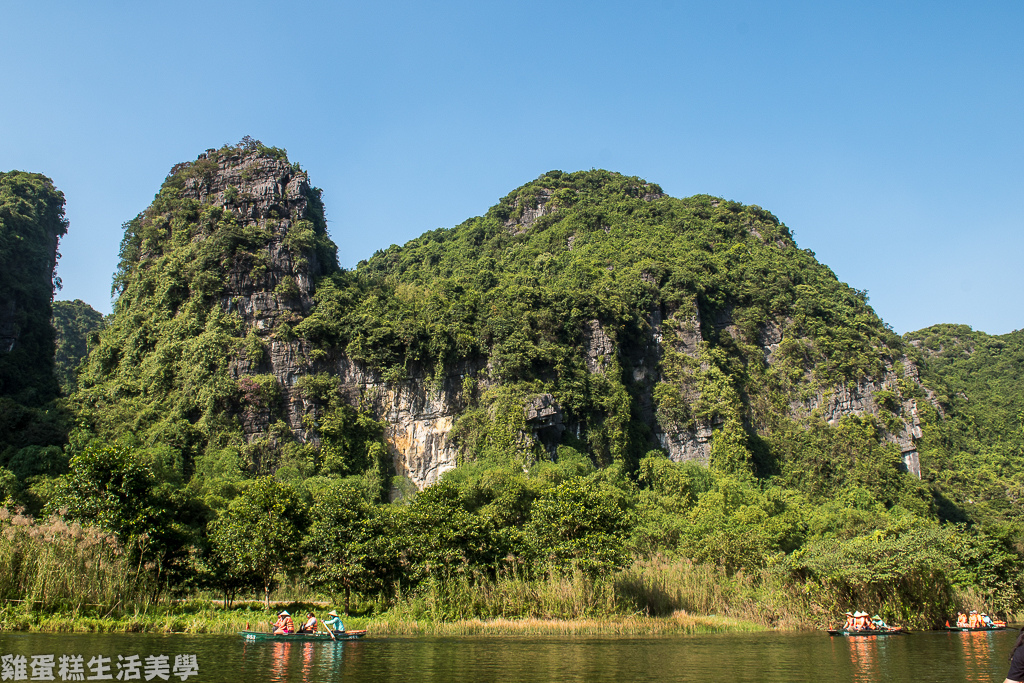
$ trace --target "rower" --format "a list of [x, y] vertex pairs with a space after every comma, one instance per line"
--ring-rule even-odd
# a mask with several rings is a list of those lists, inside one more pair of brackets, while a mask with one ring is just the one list
[[887, 630], [891, 627], [887, 624], [876, 614], [871, 617], [872, 628], [880, 630]]
[[345, 633], [345, 627], [339, 615], [335, 610], [331, 610], [327, 615], [332, 618], [324, 620], [323, 625], [330, 630], [341, 634]]
[[980, 618], [984, 625], [990, 628], [994, 628], [996, 626], [986, 613], [981, 613]]

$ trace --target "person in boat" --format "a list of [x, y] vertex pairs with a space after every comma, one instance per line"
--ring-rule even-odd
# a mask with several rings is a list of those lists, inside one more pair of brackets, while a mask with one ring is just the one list
[[842, 628], [844, 630], [852, 630], [854, 627], [854, 617], [852, 612], [847, 611], [845, 614], [846, 619], [844, 624]]
[[278, 619], [274, 626], [273, 635], [287, 635], [295, 632], [293, 621], [288, 611], [283, 611], [278, 614]]
[[878, 630], [889, 630], [891, 627], [883, 620], [876, 614], [871, 617], [872, 628]]
[[966, 614], [958, 611], [956, 623], [957, 627], [966, 627], [968, 624], [968, 620]]
[[995, 627], [995, 623], [991, 619], [985, 612], [980, 615], [980, 619], [984, 627], [993, 628]]
[[983, 624], [976, 610], [971, 610], [968, 620], [968, 626], [971, 628], [982, 628]]
[[1010, 668], [1004, 683], [1020, 683], [1024, 682], [1024, 646], [1024, 628], [1022, 628], [1009, 657], [1010, 661]]
[[317, 630], [317, 619], [312, 612], [308, 612], [306, 622], [299, 628], [298, 633], [315, 633]]
[[858, 611], [854, 612], [854, 630], [871, 630], [871, 623], [866, 612]]
[[331, 631], [338, 633], [345, 633], [345, 627], [340, 617], [336, 611], [333, 610], [328, 613], [329, 619], [324, 620], [323, 624]]

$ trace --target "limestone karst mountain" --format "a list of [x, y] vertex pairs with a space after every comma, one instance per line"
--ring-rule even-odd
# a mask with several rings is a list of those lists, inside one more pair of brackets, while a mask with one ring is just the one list
[[393, 472], [421, 489], [466, 458], [497, 457], [529, 463], [571, 448], [604, 465], [619, 462], [629, 470], [648, 451], [659, 448], [670, 457], [773, 476], [834, 479], [865, 456], [833, 446], [829, 429], [854, 418], [879, 461], [921, 475], [917, 447], [922, 419], [937, 413], [899, 339], [871, 310], [864, 294], [843, 284], [809, 252], [798, 248], [786, 226], [764, 209], [706, 196], [675, 199], [643, 180], [604, 171], [547, 174], [512, 192], [482, 216], [379, 252], [352, 271], [339, 270], [318, 191], [282, 151], [251, 141], [204, 154], [173, 169], [150, 207], [125, 226], [114, 314], [82, 372], [78, 400], [93, 433], [109, 438], [128, 431], [144, 444], [159, 445], [184, 474], [236, 456], [255, 472], [290, 467], [304, 475], [377, 473], [385, 482]]
[[0, 174], [0, 506], [17, 487], [14, 480], [48, 471], [56, 473], [61, 461], [60, 448], [66, 440], [65, 416], [55, 401], [60, 391], [54, 372], [54, 331], [50, 324], [52, 299], [55, 285], [60, 285], [54, 271], [59, 257], [58, 244], [68, 227], [64, 212], [64, 197], [47, 177], [34, 173], [13, 171]]
[[49, 323], [55, 279], [59, 239], [68, 231], [64, 213], [64, 195], [53, 186], [52, 180], [39, 174], [12, 171], [0, 174], [0, 263], [4, 264], [0, 272], [0, 397], [10, 397], [25, 405], [41, 405], [56, 396], [58, 387], [53, 377], [53, 331]]

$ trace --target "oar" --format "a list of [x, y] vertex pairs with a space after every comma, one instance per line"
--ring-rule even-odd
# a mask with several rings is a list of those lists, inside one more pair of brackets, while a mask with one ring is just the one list
[[331, 635], [332, 639], [336, 641], [336, 638], [331, 628], [325, 624], [322, 620], [318, 620], [318, 624], [323, 626], [326, 631]]

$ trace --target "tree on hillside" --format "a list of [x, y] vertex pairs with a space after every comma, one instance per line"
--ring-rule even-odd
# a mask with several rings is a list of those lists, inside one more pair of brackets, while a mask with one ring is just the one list
[[368, 503], [362, 490], [350, 484], [338, 482], [327, 488], [313, 507], [310, 529], [304, 541], [308, 561], [306, 575], [311, 585], [325, 588], [336, 593], [344, 593], [345, 613], [350, 611], [352, 589], [367, 595], [385, 590], [397, 576], [399, 557], [403, 546], [394, 517], [394, 507]]
[[149, 533], [158, 514], [152, 495], [155, 478], [150, 468], [142, 462], [133, 448], [119, 444], [86, 447], [71, 458], [68, 473], [58, 480], [57, 489], [47, 508], [50, 513], [61, 512], [69, 518], [98, 525], [105, 530], [115, 533], [123, 544], [129, 547], [138, 546]]
[[265, 603], [269, 610], [269, 595], [279, 572], [296, 562], [299, 547], [301, 523], [297, 496], [291, 488], [270, 477], [261, 477], [253, 481], [245, 492], [235, 499], [223, 514], [209, 524], [209, 537], [216, 556], [239, 578], [251, 573], [259, 578], [264, 591]]
[[630, 523], [625, 499], [621, 492], [611, 487], [601, 487], [581, 478], [565, 481], [545, 491], [533, 504], [531, 519], [526, 528], [526, 536], [538, 561], [552, 570], [562, 572], [578, 570], [591, 575], [600, 575], [620, 567], [626, 559], [625, 540]]
[[182, 521], [183, 509], [160, 483], [138, 449], [121, 444], [87, 446], [72, 455], [69, 465], [69, 472], [56, 480], [55, 491], [45, 509], [48, 514], [61, 514], [69, 519], [96, 525], [117, 535], [120, 542], [140, 561], [152, 562], [156, 569], [155, 578], [163, 578], [172, 586], [179, 586], [187, 569], [185, 561], [190, 533]]

